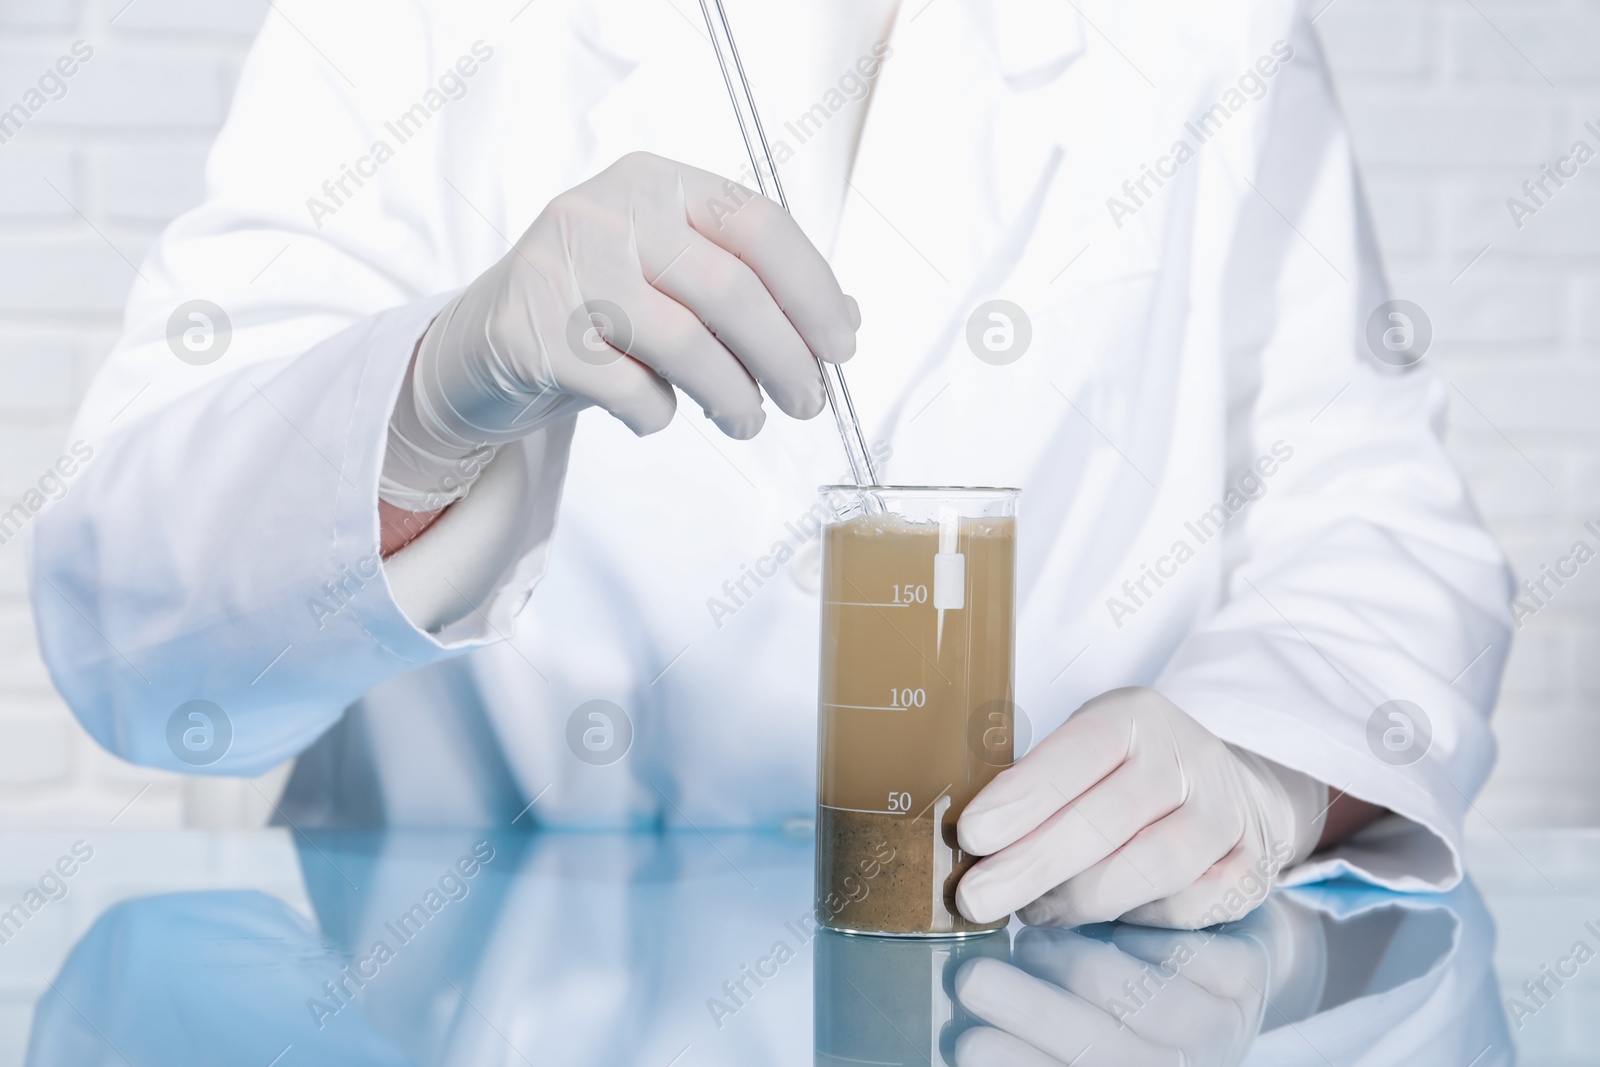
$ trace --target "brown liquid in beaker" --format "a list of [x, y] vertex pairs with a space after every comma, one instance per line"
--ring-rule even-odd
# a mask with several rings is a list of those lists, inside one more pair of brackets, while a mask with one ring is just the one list
[[970, 799], [1012, 759], [1015, 518], [959, 519], [955, 550], [965, 556], [963, 607], [941, 611], [934, 606], [935, 555], [939, 552], [939, 523], [868, 514], [825, 529], [819, 712], [818, 919], [834, 929], [887, 933], [955, 933], [994, 929], [1006, 923], [971, 924], [954, 910], [954, 887], [975, 860], [956, 847], [955, 822]]

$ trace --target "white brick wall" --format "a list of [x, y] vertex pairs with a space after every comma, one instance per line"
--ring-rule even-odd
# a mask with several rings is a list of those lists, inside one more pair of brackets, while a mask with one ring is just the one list
[[[1560, 555], [1600, 506], [1600, 160], [1588, 166], [1518, 231], [1503, 203], [1600, 115], [1600, 0], [1332, 0], [1312, 0], [1352, 128], [1396, 292], [1427, 308], [1437, 332], [1431, 359], [1455, 386], [1450, 442], [1491, 524], [1524, 574]], [[132, 270], [168, 218], [200, 199], [202, 158], [226, 107], [242, 54], [268, 8], [264, 0], [0, 0], [0, 100], [8, 103], [75, 39], [89, 40], [97, 52], [68, 91], [0, 151], [0, 494], [14, 493], [58, 454], [76, 396], [114, 336]], [[50, 688], [31, 635], [16, 544], [0, 548], [0, 826], [54, 824], [108, 818], [153, 781], [118, 824], [165, 825], [256, 818], [247, 794], [213, 783], [185, 783], [118, 763], [87, 740]], [[1599, 717], [1589, 713], [1600, 699], [1600, 569], [1586, 571], [1520, 633], [1496, 721], [1503, 756], [1479, 809], [1492, 823], [1600, 823]], [[72, 208], [76, 207], [117, 248], [114, 252]]]

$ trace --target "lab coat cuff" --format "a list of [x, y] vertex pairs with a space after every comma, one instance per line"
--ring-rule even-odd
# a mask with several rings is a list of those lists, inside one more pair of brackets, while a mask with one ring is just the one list
[[432, 636], [442, 648], [459, 649], [511, 636], [516, 618], [546, 570], [575, 418], [570, 417], [547, 424], [523, 439], [502, 446], [469, 494], [449, 508], [432, 526], [384, 563], [391, 595], [412, 623]]
[[[351, 416], [347, 449], [355, 454], [346, 466], [351, 475], [338, 480], [334, 514], [334, 547], [333, 573], [340, 573], [337, 564], [381, 559], [381, 532], [378, 511], [378, 487], [385, 459], [391, 415], [410, 368], [415, 348], [431, 322], [456, 294], [447, 291], [374, 315], [357, 350], [367, 357]], [[353, 624], [395, 658], [415, 668], [439, 660], [443, 646], [412, 623], [396, 601], [386, 570], [378, 566], [378, 596], [350, 598], [348, 606]]]

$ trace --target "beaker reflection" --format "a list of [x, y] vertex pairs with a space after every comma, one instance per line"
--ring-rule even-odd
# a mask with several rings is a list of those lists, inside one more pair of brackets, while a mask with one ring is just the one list
[[863, 937], [820, 930], [815, 941], [814, 1000], [814, 1048], [817, 1067], [862, 1063], [952, 1065], [955, 1040], [963, 1030], [982, 1022], [961, 1007], [954, 993], [955, 974], [962, 964], [979, 956], [1007, 962], [1010, 954], [1010, 938], [1005, 930], [959, 939], [892, 939]]

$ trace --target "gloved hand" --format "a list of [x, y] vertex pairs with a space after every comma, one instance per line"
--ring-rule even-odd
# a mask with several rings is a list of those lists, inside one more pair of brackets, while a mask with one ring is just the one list
[[723, 432], [740, 440], [752, 437], [764, 423], [761, 389], [788, 415], [810, 419], [826, 400], [817, 358], [841, 362], [853, 355], [860, 312], [840, 288], [826, 260], [780, 206], [714, 174], [645, 153], [633, 153], [551, 202], [509, 252], [440, 313], [425, 333], [391, 423], [380, 497], [409, 511], [433, 510], [460, 496], [495, 447], [593, 404], [604, 407], [640, 436], [665, 428], [675, 412], [675, 384], [696, 401]]
[[1155, 690], [1130, 686], [1091, 699], [1039, 745], [979, 792], [960, 817], [956, 833], [962, 850], [985, 857], [966, 874], [956, 889], [957, 908], [970, 920], [987, 923], [1015, 910], [1029, 924], [1069, 926], [1118, 918], [1147, 925], [1192, 929], [1239, 918], [1261, 903], [1278, 872], [1307, 857], [1316, 848], [1326, 816], [1328, 789], [1322, 783], [1223, 742]]

